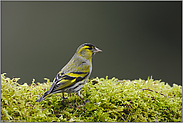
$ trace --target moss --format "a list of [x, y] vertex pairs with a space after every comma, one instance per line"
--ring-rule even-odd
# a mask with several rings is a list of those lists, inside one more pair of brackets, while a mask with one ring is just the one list
[[1, 75], [1, 120], [5, 122], [72, 122], [157, 122], [155, 121], [164, 122], [182, 122], [182, 86], [173, 84], [173, 88], [166, 83], [159, 80], [153, 80], [151, 77], [146, 80], [142, 80], [142, 79], [130, 81], [131, 80], [119, 80], [115, 78], [110, 79], [106, 78], [96, 78], [91, 80], [87, 82], [81, 91], [81, 94], [84, 98], [90, 100], [83, 106], [82, 101], [76, 94], [64, 94], [69, 98], [62, 103], [62, 94], [55, 94], [47, 98], [43, 101], [41, 103], [35, 102], [45, 91], [49, 90], [52, 83], [50, 80], [45, 78], [46, 83], [35, 83], [35, 79], [33, 79], [32, 84], [28, 86], [26, 82], [22, 85], [16, 82], [21, 78], [11, 78], [5, 77], [5, 73]]

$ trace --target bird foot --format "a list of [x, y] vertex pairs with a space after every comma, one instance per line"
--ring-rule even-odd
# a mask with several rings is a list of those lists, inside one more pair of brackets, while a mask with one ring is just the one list
[[67, 98], [63, 97], [62, 96], [63, 101], [62, 99], [62, 103], [67, 99], [69, 98], [65, 97]]
[[90, 101], [88, 99], [84, 100], [82, 97], [83, 102], [83, 106], [84, 105], [88, 102]]

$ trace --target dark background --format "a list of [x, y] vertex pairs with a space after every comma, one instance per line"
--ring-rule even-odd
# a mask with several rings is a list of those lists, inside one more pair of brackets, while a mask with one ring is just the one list
[[146, 80], [148, 76], [153, 76], [153, 78], [167, 82], [171, 85], [174, 83], [178, 84], [182, 84], [181, 80], [182, 72], [182, 49], [182, 1], [170, 2], [87, 2], [8, 2], [2, 2], [1, 15], [2, 26], [1, 61], [1, 73], [7, 72], [7, 76], [12, 78], [13, 76], [21, 78], [20, 83], [31, 83], [32, 79], [35, 78], [37, 82], [44, 82], [44, 76], [52, 80], [60, 69], [68, 62], [75, 52], [78, 46], [86, 42], [92, 43], [104, 51], [95, 55], [93, 61], [93, 71], [90, 78], [95, 77], [102, 77], [109, 76], [109, 78], [115, 77], [121, 79], [128, 79], [132, 80], [141, 78]]

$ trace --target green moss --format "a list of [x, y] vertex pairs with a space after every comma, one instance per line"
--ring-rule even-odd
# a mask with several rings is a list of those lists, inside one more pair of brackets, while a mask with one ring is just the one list
[[61, 122], [127, 122], [157, 122], [155, 121], [164, 122], [182, 122], [182, 86], [173, 84], [173, 88], [166, 83], [159, 80], [153, 80], [151, 77], [146, 80], [142, 80], [142, 79], [130, 81], [131, 80], [119, 80], [115, 78], [110, 79], [106, 78], [96, 78], [87, 82], [81, 91], [81, 94], [84, 99], [89, 99], [85, 106], [82, 104], [82, 100], [75, 94], [64, 94], [69, 98], [62, 103], [62, 94], [55, 94], [47, 98], [40, 103], [35, 102], [45, 91], [49, 90], [52, 83], [49, 79], [44, 79], [48, 81], [45, 83], [39, 83], [35, 84], [35, 80], [33, 78], [32, 84], [28, 86], [25, 82], [22, 86], [16, 82], [21, 78], [14, 78], [12, 79], [5, 77], [5, 73], [1, 75], [1, 120], [5, 122], [54, 122], [52, 121]]

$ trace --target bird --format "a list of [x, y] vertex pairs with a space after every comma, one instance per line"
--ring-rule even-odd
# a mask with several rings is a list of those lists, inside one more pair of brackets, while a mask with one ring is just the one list
[[86, 82], [89, 78], [91, 74], [92, 70], [92, 59], [94, 55], [98, 52], [102, 52], [102, 50], [101, 50], [94, 45], [90, 43], [84, 43], [78, 47], [75, 53], [68, 63], [58, 72], [56, 76], [53, 80], [53, 82], [49, 90], [44, 93], [40, 98], [34, 102], [40, 102], [43, 100], [47, 97], [52, 95], [53, 94], [58, 93], [62, 93], [62, 97], [63, 101], [68, 98], [66, 98], [64, 97], [64, 93], [77, 93], [77, 94], [82, 100], [84, 104], [86, 103], [80, 94], [80, 91]]

